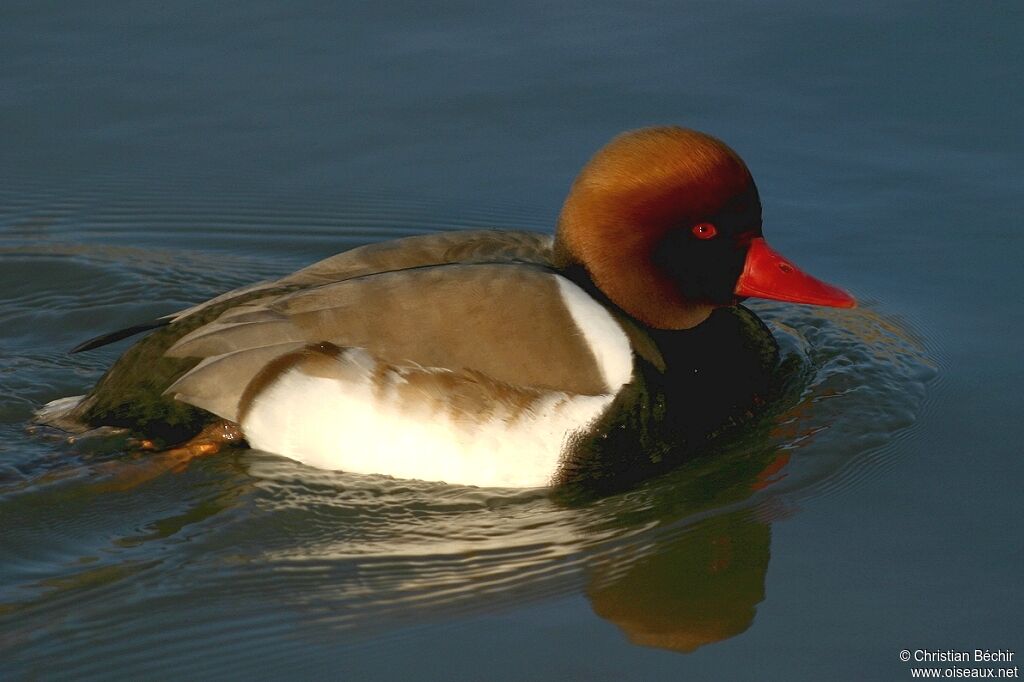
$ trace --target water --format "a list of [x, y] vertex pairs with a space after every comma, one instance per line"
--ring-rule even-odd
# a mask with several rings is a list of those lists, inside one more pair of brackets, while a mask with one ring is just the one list
[[[240, 6], [104, 4], [84, 8], [6, 3], [0, 27], [0, 429], [0, 671], [16, 678], [348, 677], [354, 679], [907, 679], [900, 649], [1021, 649], [1020, 450], [1016, 436], [1020, 303], [1021, 94], [1017, 88], [1022, 11], [1014, 5], [878, 5], [825, 9], [814, 3], [448, 6], [293, 3]], [[124, 455], [118, 441], [67, 442], [23, 431], [32, 411], [45, 401], [85, 391], [124, 346], [71, 357], [63, 351], [88, 337], [183, 307], [235, 286], [284, 273], [348, 247], [409, 234], [476, 227], [549, 230], [572, 177], [589, 154], [620, 130], [654, 123], [679, 123], [720, 135], [743, 155], [759, 181], [770, 242], [810, 271], [850, 288], [863, 303], [853, 312], [758, 304], [801, 374], [796, 404], [712, 455], [620, 495], [574, 505], [535, 491], [483, 490], [317, 471], [259, 452], [231, 452], [128, 489], [89, 473]]]

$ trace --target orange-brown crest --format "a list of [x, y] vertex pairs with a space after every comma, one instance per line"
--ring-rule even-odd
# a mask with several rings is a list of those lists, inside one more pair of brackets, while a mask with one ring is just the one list
[[678, 281], [656, 264], [657, 251], [667, 236], [678, 230], [690, 231], [695, 223], [712, 218], [736, 202], [756, 203], [757, 229], [761, 209], [751, 175], [740, 157], [722, 142], [706, 134], [677, 127], [656, 127], [627, 132], [617, 137], [594, 155], [577, 177], [563, 207], [556, 240], [556, 259], [559, 266], [583, 265], [596, 285], [617, 305], [649, 326], [672, 329], [689, 328], [702, 322], [718, 304], [682, 292]]

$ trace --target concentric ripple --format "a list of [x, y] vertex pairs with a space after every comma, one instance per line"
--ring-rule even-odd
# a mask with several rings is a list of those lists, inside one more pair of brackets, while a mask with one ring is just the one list
[[339, 198], [335, 206], [309, 206], [240, 195], [180, 206], [165, 206], [168, 192], [112, 192], [110, 186], [61, 197], [41, 186], [0, 195], [0, 342], [0, 554], [0, 659], [16, 673], [75, 678], [103, 675], [115, 660], [120, 674], [157, 676], [173, 662], [175, 676], [224, 674], [210, 651], [234, 648], [234, 676], [295, 667], [310, 648], [338, 648], [428, 622], [503, 609], [554, 596], [585, 594], [596, 615], [614, 623], [635, 643], [687, 652], [749, 628], [763, 594], [772, 522], [803, 498], [853, 489], [859, 480], [884, 473], [894, 454], [892, 445], [911, 430], [936, 369], [912, 331], [871, 301], [852, 312], [763, 303], [751, 306], [774, 329], [794, 378], [792, 396], [766, 424], [748, 430], [708, 455], [633, 491], [580, 505], [538, 491], [488, 490], [315, 470], [257, 450], [232, 453], [132, 485], [113, 484], [100, 466], [112, 458], [131, 468], [116, 443], [93, 445], [26, 435], [22, 428], [34, 408], [52, 399], [85, 391], [118, 350], [68, 357], [63, 350], [86, 337], [174, 310], [233, 287], [286, 272], [322, 256], [362, 243], [432, 230], [488, 227], [545, 229], [544, 219], [519, 210], [455, 212], [445, 205], [368, 196]]

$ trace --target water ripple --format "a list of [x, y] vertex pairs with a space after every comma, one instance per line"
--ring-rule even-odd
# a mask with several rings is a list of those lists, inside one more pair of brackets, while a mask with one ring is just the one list
[[[578, 506], [539, 491], [489, 490], [314, 470], [266, 453], [248, 451], [198, 462], [183, 473], [165, 474], [133, 488], [110, 487], [95, 466], [120, 457], [122, 442], [93, 447], [25, 436], [20, 429], [35, 405], [87, 389], [118, 350], [68, 357], [61, 350], [96, 333], [166, 313], [235, 286], [273, 276], [350, 245], [437, 229], [546, 226], [543, 218], [515, 208], [453, 212], [442, 204], [371, 196], [338, 198], [337, 204], [309, 206], [243, 195], [169, 207], [166, 191], [114, 193], [106, 186], [66, 196], [43, 186], [0, 191], [0, 338], [6, 351], [0, 365], [0, 546], [5, 557], [0, 584], [0, 652], [19, 673], [75, 678], [104, 676], [112, 659], [125, 674], [160, 676], [170, 655], [179, 674], [222, 674], [202, 652], [229, 647], [254, 661], [231, 672], [259, 674], [300, 651], [305, 642], [343, 646], [408, 627], [570, 594], [585, 593], [596, 613], [614, 622], [636, 643], [685, 651], [745, 630], [763, 593], [771, 524], [807, 497], [842, 493], [891, 467], [895, 444], [911, 432], [937, 368], [911, 329], [871, 301], [851, 312], [762, 303], [752, 305], [778, 336], [792, 377], [792, 394], [769, 421], [721, 445], [718, 451], [629, 492]], [[712, 602], [719, 621], [700, 620]], [[46, 661], [60, 649], [60, 667]], [[147, 652], [159, 648], [163, 662]]]

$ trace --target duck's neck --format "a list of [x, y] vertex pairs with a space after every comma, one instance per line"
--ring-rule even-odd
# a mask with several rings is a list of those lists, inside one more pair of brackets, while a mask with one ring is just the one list
[[643, 325], [651, 328], [673, 330], [690, 329], [704, 322], [716, 307], [710, 304], [688, 300], [680, 293], [677, 286], [653, 265], [651, 250], [641, 242], [623, 242], [619, 251], [612, 256], [592, 247], [572, 243], [564, 237], [561, 228], [556, 236], [553, 253], [553, 262], [556, 268], [600, 300], [610, 302]]

